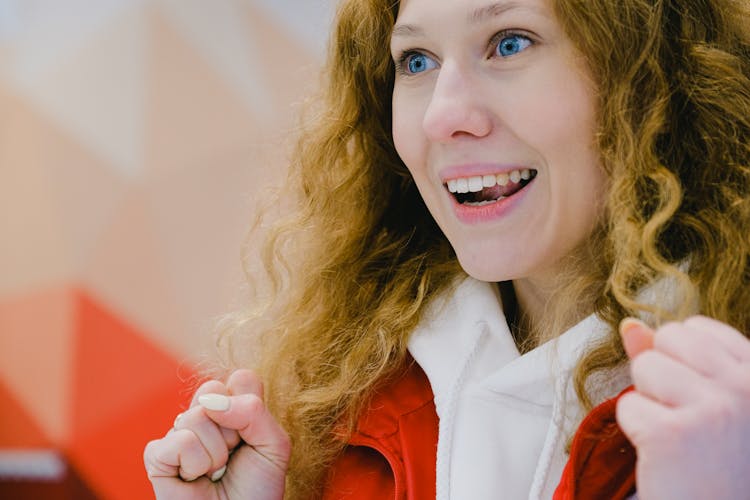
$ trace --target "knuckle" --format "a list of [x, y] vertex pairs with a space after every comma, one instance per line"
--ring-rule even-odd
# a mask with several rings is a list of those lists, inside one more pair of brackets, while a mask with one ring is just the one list
[[167, 439], [154, 440], [148, 443], [144, 451], [144, 460], [151, 464], [166, 462], [170, 454], [170, 451], [175, 443], [171, 440], [175, 439], [171, 436]]
[[694, 315], [685, 319], [683, 322], [686, 326], [695, 327], [702, 325], [706, 318], [705, 316], [698, 315]]
[[218, 392], [225, 388], [225, 384], [218, 380], [214, 379], [211, 379], [204, 382], [200, 385], [196, 391], [196, 394], [200, 394], [208, 392]]
[[229, 390], [236, 394], [249, 393], [262, 393], [263, 389], [263, 385], [259, 376], [253, 370], [245, 368], [235, 370], [231, 373], [227, 381], [227, 386]]
[[651, 368], [658, 364], [661, 359], [663, 359], [663, 355], [657, 351], [653, 350], [648, 350], [642, 354], [639, 358], [645, 369]]
[[659, 416], [653, 416], [643, 428], [642, 432], [644, 441], [645, 440], [652, 444], [657, 444], [661, 446], [671, 445], [669, 444], [680, 440], [687, 432], [687, 428], [686, 421], [674, 414], [662, 414]]
[[182, 413], [175, 419], [174, 426], [175, 429], [187, 429], [197, 426], [204, 418], [203, 409], [199, 406], [195, 406]]
[[184, 465], [179, 468], [179, 476], [185, 481], [190, 482], [195, 480], [206, 473], [208, 470], [208, 468], [204, 468], [199, 466], [195, 468], [191, 466]]
[[212, 458], [202, 450], [199, 452], [185, 452], [180, 455], [179, 466], [179, 473], [180, 477], [187, 481], [191, 481], [207, 473], [212, 467]]
[[276, 419], [270, 412], [262, 399], [256, 396], [249, 399], [249, 403], [250, 413], [255, 420], [264, 419], [273, 422], [273, 424], [278, 425]]
[[155, 454], [154, 448], [158, 447], [160, 440], [153, 440], [148, 442], [144, 448], [143, 457], [144, 463], [148, 464], [151, 460], [152, 461]]
[[697, 329], [704, 329], [714, 327], [717, 325], [717, 321], [708, 316], [702, 315], [695, 315], [691, 316], [684, 320], [683, 324], [692, 328]]
[[678, 415], [673, 414], [664, 416], [661, 421], [659, 431], [655, 434], [670, 442], [675, 441], [679, 441], [691, 435], [693, 426], [689, 419], [679, 417]]
[[676, 340], [679, 341], [680, 337], [684, 334], [684, 329], [680, 323], [674, 322], [668, 322], [661, 327], [655, 332], [654, 339], [654, 346], [658, 348], [671, 344]]
[[238, 406], [241, 406], [249, 419], [256, 419], [262, 416], [265, 411], [265, 404], [261, 398], [254, 394], [244, 394], [234, 397], [237, 398]]
[[625, 412], [630, 409], [631, 406], [634, 402], [635, 395], [635, 391], [630, 391], [621, 395], [618, 399], [616, 403], [616, 410], [619, 414], [620, 411]]
[[733, 420], [740, 412], [739, 406], [737, 398], [725, 393], [718, 393], [713, 395], [708, 406], [708, 416], [706, 417], [709, 421], [719, 425], [724, 422]]
[[199, 438], [192, 430], [186, 429], [179, 429], [175, 434], [176, 447], [184, 453], [192, 453], [203, 450], [203, 446]]
[[257, 375], [255, 371], [251, 369], [245, 368], [240, 368], [233, 371], [230, 376], [230, 379], [234, 377], [240, 377], [257, 378]]
[[254, 394], [249, 394], [245, 396], [247, 397], [249, 406], [255, 411], [261, 411], [265, 409], [265, 404], [263, 400], [258, 396]]
[[647, 350], [636, 357], [630, 363], [631, 376], [635, 379], [642, 377], [648, 370], [653, 363], [654, 359], [654, 354], [651, 350]]
[[218, 426], [206, 417], [201, 420], [196, 426], [188, 428], [180, 429], [181, 434], [180, 439], [181, 449], [186, 453], [208, 455], [209, 459], [209, 465], [224, 463], [229, 459], [229, 448], [223, 445], [223, 436]]
[[217, 452], [211, 456], [212, 462], [212, 466], [216, 466], [227, 463], [229, 459], [229, 449], [225, 447], [217, 450]]

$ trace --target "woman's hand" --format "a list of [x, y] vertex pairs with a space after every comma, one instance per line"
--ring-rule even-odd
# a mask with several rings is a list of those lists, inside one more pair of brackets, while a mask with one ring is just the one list
[[264, 405], [262, 382], [249, 370], [238, 370], [233, 372], [225, 384], [215, 380], [206, 382], [197, 390], [189, 410], [177, 416], [173, 428], [163, 438], [149, 442], [144, 452], [144, 462], [157, 498], [162, 500], [179, 499], [279, 499], [283, 497], [286, 471], [290, 454], [290, 439]]
[[723, 323], [706, 317], [696, 316], [682, 322], [669, 323], [654, 331], [640, 321], [626, 319], [620, 329], [626, 351], [631, 359], [631, 370], [635, 390], [622, 396], [617, 407], [617, 421], [637, 450], [637, 492], [639, 500], [733, 499], [750, 498], [750, 342], [738, 331]]

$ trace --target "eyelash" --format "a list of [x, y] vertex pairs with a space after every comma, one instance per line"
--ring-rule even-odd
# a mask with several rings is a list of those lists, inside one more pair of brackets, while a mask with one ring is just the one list
[[[529, 40], [531, 46], [536, 43], [532, 37], [525, 32], [518, 30], [510, 29], [500, 31], [492, 36], [488, 43], [488, 50], [491, 52], [488, 58], [493, 57], [498, 57], [496, 53], [498, 45], [503, 39], [514, 36], [522, 37]], [[414, 55], [426, 55], [423, 51], [416, 49], [408, 49], [400, 53], [395, 63], [397, 75], [408, 77], [416, 76], [405, 69], [407, 63], [410, 57]]]
[[492, 56], [497, 56], [496, 52], [499, 44], [502, 40], [515, 36], [526, 39], [530, 42], [529, 46], [533, 46], [535, 43], [534, 39], [527, 33], [520, 30], [503, 30], [494, 35], [490, 40], [489, 46], [492, 50]]
[[416, 55], [424, 55], [424, 53], [419, 50], [409, 49], [402, 52], [398, 57], [395, 64], [396, 71], [399, 76], [410, 77], [415, 75], [409, 72], [405, 69], [407, 64], [410, 57]]

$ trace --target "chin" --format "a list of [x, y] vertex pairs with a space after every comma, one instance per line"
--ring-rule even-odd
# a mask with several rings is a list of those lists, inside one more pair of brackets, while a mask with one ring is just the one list
[[488, 282], [499, 282], [512, 280], [522, 277], [518, 268], [514, 267], [512, 269], [498, 262], [501, 259], [495, 257], [491, 258], [476, 255], [468, 256], [457, 253], [459, 263], [464, 271], [470, 276], [478, 280]]

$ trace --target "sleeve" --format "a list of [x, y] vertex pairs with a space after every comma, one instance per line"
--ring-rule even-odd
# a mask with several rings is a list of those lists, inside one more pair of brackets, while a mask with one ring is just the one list
[[582, 422], [573, 439], [570, 456], [563, 472], [561, 480], [552, 500], [592, 500], [596, 499], [623, 500], [636, 498], [635, 470], [636, 456], [634, 448], [617, 424], [615, 414], [617, 400], [623, 394], [632, 389], [628, 388], [615, 398], [607, 401], [596, 407]]

